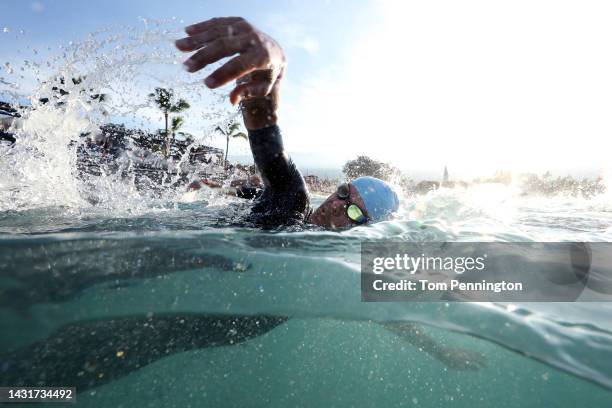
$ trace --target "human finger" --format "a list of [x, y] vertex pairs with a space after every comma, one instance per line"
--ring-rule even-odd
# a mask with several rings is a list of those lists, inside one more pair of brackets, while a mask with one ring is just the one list
[[185, 32], [190, 35], [193, 35], [207, 30], [212, 27], [219, 26], [223, 26], [235, 23], [241, 21], [246, 21], [241, 17], [216, 17], [202, 22], [190, 25], [185, 28]]
[[256, 53], [252, 51], [250, 51], [236, 57], [227, 62], [207, 77], [205, 81], [206, 85], [211, 88], [215, 88], [242, 77], [259, 68], [260, 68], [261, 62]]
[[226, 37], [231, 37], [243, 34], [252, 31], [252, 26], [245, 21], [241, 21], [234, 24], [223, 26], [214, 26], [206, 30], [179, 40], [175, 41], [176, 47], [180, 50], [186, 52], [194, 51], [201, 48], [217, 38]]
[[230, 38], [219, 38], [210, 43], [209, 45], [197, 52], [184, 62], [185, 68], [190, 72], [195, 72], [210, 64], [215, 62], [221, 59], [243, 51], [247, 48], [250, 43], [248, 36], [244, 35]]
[[257, 97], [263, 97], [268, 95], [271, 91], [273, 87], [273, 83], [261, 82], [256, 82], [254, 83], [249, 83], [238, 85], [230, 94], [230, 101], [234, 106], [244, 100]]

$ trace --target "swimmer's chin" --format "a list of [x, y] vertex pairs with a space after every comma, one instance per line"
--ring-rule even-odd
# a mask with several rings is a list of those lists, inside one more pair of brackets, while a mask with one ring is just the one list
[[316, 225], [329, 230], [339, 231], [349, 229], [353, 226], [349, 223], [338, 223], [328, 218], [324, 212], [316, 210], [311, 216], [308, 220], [310, 224]]

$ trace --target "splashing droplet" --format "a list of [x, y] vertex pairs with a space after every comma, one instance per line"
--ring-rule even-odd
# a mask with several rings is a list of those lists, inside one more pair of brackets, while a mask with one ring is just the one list
[[[165, 160], [161, 153], [142, 147], [140, 142], [131, 140], [141, 133], [152, 139], [158, 123], [146, 118], [151, 105], [146, 97], [152, 88], [160, 82], [172, 86], [189, 101], [201, 100], [211, 115], [210, 119], [193, 116], [189, 121], [203, 124], [205, 131], [200, 135], [192, 136], [194, 146], [205, 143], [211, 136], [216, 123], [237, 112], [228, 111], [225, 103], [219, 103], [215, 94], [202, 94], [199, 83], [192, 83], [187, 76], [178, 78], [173, 74], [166, 80], [170, 68], [179, 64], [174, 50], [167, 46], [168, 33], [173, 32], [162, 25], [159, 29], [144, 28], [140, 25], [117, 34], [109, 30], [93, 33], [81, 41], [67, 39], [64, 44], [45, 45], [49, 56], [40, 60], [40, 48], [27, 47], [28, 58], [19, 58], [22, 62], [0, 62], [0, 72], [4, 77], [1, 85], [13, 94], [25, 94], [19, 88], [26, 88], [33, 106], [22, 119], [22, 127], [16, 130], [20, 143], [11, 148], [10, 155], [0, 160], [0, 183], [15, 187], [16, 194], [0, 194], [0, 208], [36, 208], [40, 206], [57, 205], [78, 208], [88, 208], [92, 204], [98, 210], [139, 212], [176, 202], [182, 193], [179, 183], [183, 173], [206, 172], [217, 169], [211, 161], [191, 163], [189, 154], [181, 156], [180, 160]], [[117, 122], [126, 122], [126, 133], [116, 140], [127, 145], [124, 150], [121, 145], [113, 164], [127, 168], [135, 164], [154, 169], [171, 168], [170, 175], [158, 183], [171, 186], [160, 198], [156, 194], [157, 183], [136, 190], [136, 179], [125, 177], [113, 168], [106, 169], [107, 151], [94, 146], [94, 138], [103, 126], [109, 126]], [[101, 181], [99, 175], [82, 171], [79, 166], [83, 164], [100, 167], [113, 182]], [[87, 76], [86, 85], [78, 85], [70, 80]], [[104, 94], [104, 104], [98, 102], [95, 96]], [[61, 183], [62, 189], [51, 188]], [[142, 19], [149, 26], [153, 21]], [[205, 101], [210, 97], [210, 107]]]

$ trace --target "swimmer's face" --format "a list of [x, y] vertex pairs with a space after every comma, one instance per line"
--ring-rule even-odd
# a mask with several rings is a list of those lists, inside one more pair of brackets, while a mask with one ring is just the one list
[[337, 191], [331, 195], [314, 211], [310, 218], [311, 223], [330, 229], [338, 229], [347, 228], [357, 225], [347, 216], [347, 206], [351, 204], [355, 204], [362, 210], [365, 216], [370, 216], [365, 209], [365, 205], [361, 197], [355, 188], [349, 183], [350, 194], [347, 199], [339, 198]]

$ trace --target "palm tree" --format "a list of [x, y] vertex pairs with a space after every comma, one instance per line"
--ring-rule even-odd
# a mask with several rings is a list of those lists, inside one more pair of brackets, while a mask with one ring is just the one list
[[248, 141], [248, 136], [243, 132], [240, 131], [240, 124], [233, 120], [225, 130], [221, 126], [217, 126], [216, 129], [226, 136], [226, 149], [225, 154], [224, 165], [227, 169], [228, 159], [228, 154], [229, 144], [230, 138], [243, 138]]
[[[174, 141], [176, 133], [183, 124], [184, 122], [184, 118], [180, 116], [176, 116], [174, 117], [173, 117], [171, 122], [170, 131], [171, 139], [169, 138], [166, 140], [170, 140]], [[166, 147], [168, 156], [170, 153], [170, 143], [168, 142]]]
[[[157, 87], [153, 93], [149, 94], [149, 98], [155, 102], [164, 115], [165, 123], [165, 134], [167, 142], [165, 155], [168, 156], [170, 151], [171, 139], [171, 135], [169, 131], [169, 126], [168, 122], [169, 118], [169, 113], [179, 113], [191, 107], [186, 100], [182, 99], [175, 100], [174, 91], [170, 87], [169, 89]], [[179, 126], [183, 122], [182, 117]]]

